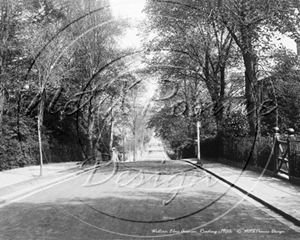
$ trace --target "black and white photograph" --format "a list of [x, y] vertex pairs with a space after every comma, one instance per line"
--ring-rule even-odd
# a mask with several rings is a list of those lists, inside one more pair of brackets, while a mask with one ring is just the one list
[[300, 240], [300, 0], [0, 0], [0, 240], [246, 240]]

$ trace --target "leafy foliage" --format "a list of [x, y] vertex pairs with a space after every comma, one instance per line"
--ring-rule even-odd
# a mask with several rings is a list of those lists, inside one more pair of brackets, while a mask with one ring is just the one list
[[183, 148], [188, 145], [194, 144], [195, 134], [194, 127], [191, 132], [190, 123], [184, 117], [180, 116], [171, 115], [165, 107], [156, 114], [151, 118], [148, 124], [148, 127], [155, 129], [155, 134], [163, 139], [163, 140], [167, 141], [172, 149]]
[[223, 132], [225, 136], [238, 136], [242, 137], [243, 136], [247, 136], [249, 133], [249, 128], [247, 118], [245, 114], [244, 114], [240, 111], [231, 111], [230, 113], [225, 116], [223, 124]]
[[300, 104], [299, 93], [300, 88], [299, 67], [300, 65], [298, 56], [289, 50], [284, 48], [277, 50], [274, 54], [274, 65], [271, 71], [270, 76], [262, 80], [263, 97], [263, 101], [269, 100], [269, 104], [265, 104], [265, 112], [268, 114], [263, 114], [262, 119], [262, 134], [266, 135], [271, 132], [273, 127], [278, 126], [284, 131], [291, 127], [299, 131]]
[[[0, 121], [2, 132], [0, 133], [1, 147], [0, 169], [37, 163], [39, 154], [38, 150], [37, 117], [42, 120], [42, 145], [45, 161], [78, 161], [91, 156], [96, 148], [109, 152], [112, 130], [110, 125], [111, 105], [115, 106], [121, 99], [125, 84], [116, 84], [118, 77], [118, 72], [127, 67], [123, 60], [130, 53], [116, 49], [116, 38], [121, 32], [126, 22], [113, 21], [112, 15], [108, 7], [102, 7], [108, 4], [105, 0], [101, 1], [91, 0], [87, 2], [66, 0], [62, 1], [50, 0], [41, 1], [33, 0], [21, 0], [16, 2], [9, 0], [0, 3], [1, 10], [0, 23]], [[115, 138], [113, 144], [120, 139]]]

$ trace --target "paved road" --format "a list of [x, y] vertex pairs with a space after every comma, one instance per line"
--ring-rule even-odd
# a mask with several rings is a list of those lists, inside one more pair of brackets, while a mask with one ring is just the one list
[[170, 159], [167, 155], [163, 146], [163, 145], [160, 140], [153, 138], [152, 139], [149, 144], [148, 148], [141, 160], [144, 161], [159, 161], [170, 160]]
[[142, 159], [142, 161], [159, 161], [170, 160], [169, 158], [163, 149], [157, 148], [152, 148], [150, 149], [149, 149]]
[[140, 161], [142, 162], [121, 163], [117, 165], [102, 166], [94, 171], [74, 178], [43, 190], [0, 209], [0, 240], [6, 240], [73, 239], [87, 240], [112, 239], [250, 239], [300, 239], [300, 234], [291, 229], [284, 221], [275, 215], [269, 215], [267, 210], [261, 206], [245, 200], [236, 191], [208, 176], [202, 171], [189, 164], [176, 161]]

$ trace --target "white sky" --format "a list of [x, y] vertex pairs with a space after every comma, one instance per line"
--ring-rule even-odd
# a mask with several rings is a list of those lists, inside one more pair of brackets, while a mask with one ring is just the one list
[[[145, 15], [142, 11], [145, 5], [145, 0], [110, 0], [113, 12], [114, 15], [119, 18], [125, 18], [132, 22], [137, 23], [145, 18], [146, 14]], [[120, 46], [124, 48], [132, 47], [137, 48], [141, 47], [141, 40], [139, 36], [138, 35], [138, 30], [135, 26], [130, 28], [126, 29], [126, 34], [120, 40]]]
[[139, 20], [145, 17], [145, 15], [142, 11], [145, 5], [145, 0], [110, 0], [112, 6], [113, 12], [116, 16], [125, 17], [135, 18]]
[[282, 37], [281, 41], [279, 42], [281, 43], [287, 48], [293, 50], [296, 54], [297, 50], [296, 43], [294, 40], [287, 37]]
[[[147, 0], [110, 0], [112, 6], [113, 14], [117, 17], [122, 18], [126, 18], [130, 20], [139, 21], [145, 19], [146, 13], [145, 15], [142, 11], [145, 5], [146, 1]], [[138, 35], [138, 31], [136, 28], [126, 29], [126, 34], [119, 43], [124, 47], [139, 47], [141, 42], [139, 37]], [[287, 37], [282, 37], [282, 39], [278, 42], [281, 43], [288, 48], [296, 52], [296, 45], [295, 41]]]
[[131, 29], [127, 29], [125, 35], [119, 40], [120, 44], [121, 47], [126, 48], [132, 47], [133, 48], [137, 48], [137, 49], [141, 47], [141, 40], [139, 35], [138, 34], [138, 30], [135, 28], [129, 28]]

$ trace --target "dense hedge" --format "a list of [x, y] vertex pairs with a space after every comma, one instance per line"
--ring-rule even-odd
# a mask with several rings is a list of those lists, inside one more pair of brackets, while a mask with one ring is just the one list
[[290, 146], [291, 152], [290, 150], [289, 164], [290, 172], [290, 176], [298, 178], [300, 178], [300, 142], [294, 142], [292, 141]]
[[[271, 154], [273, 147], [273, 138], [271, 137], [267, 137], [269, 138], [264, 137], [264, 138], [259, 139], [257, 143], [256, 154], [257, 154], [256, 157], [257, 158], [255, 166], [262, 168], [266, 168], [267, 170], [274, 171], [275, 169], [275, 161], [274, 154], [271, 155]], [[269, 164], [268, 162], [269, 159]]]
[[201, 141], [201, 146], [200, 144], [201, 151], [201, 155], [205, 157], [214, 158], [222, 157], [223, 155], [222, 149], [224, 148], [222, 147], [223, 143], [222, 140], [223, 139], [215, 137], [217, 138], [208, 138], [204, 140]]
[[4, 170], [17, 167], [23, 166], [27, 164], [35, 164], [39, 154], [38, 146], [37, 135], [34, 128], [34, 124], [32, 120], [28, 118], [23, 118], [17, 123], [15, 116], [10, 115], [6, 115], [3, 119], [4, 125], [2, 129], [3, 133], [0, 146], [0, 170]]
[[44, 156], [44, 161], [48, 163], [66, 162], [73, 161], [83, 161], [84, 159], [84, 154], [79, 143], [65, 142], [60, 142], [56, 140], [57, 141], [52, 141], [44, 147], [44, 152], [43, 150]]
[[[23, 166], [30, 165], [39, 164], [40, 159], [39, 154], [39, 149], [37, 127], [37, 122], [35, 117], [25, 115], [20, 112], [19, 117], [14, 109], [11, 108], [8, 114], [4, 115], [2, 131], [3, 132], [0, 147], [0, 171]], [[83, 145], [86, 141], [86, 138], [83, 134], [76, 131], [76, 119], [71, 117], [63, 119], [59, 119], [59, 116], [49, 114], [45, 112], [44, 125], [42, 128], [42, 142], [44, 163], [62, 162], [71, 161], [81, 161], [85, 158], [82, 150], [85, 146], [81, 146], [78, 141], [78, 135], [80, 135]]]
[[84, 154], [83, 152], [87, 150], [85, 144], [87, 141], [87, 137], [82, 132], [78, 132], [76, 127], [77, 123], [77, 119], [74, 117], [67, 117], [61, 118], [60, 113], [50, 114], [46, 110], [45, 115], [44, 125], [45, 127], [45, 134], [48, 138], [47, 143], [43, 145], [44, 151], [45, 161], [50, 162], [59, 162], [78, 161], [82, 161], [84, 158]]

